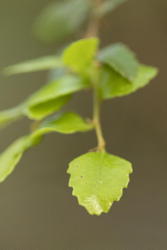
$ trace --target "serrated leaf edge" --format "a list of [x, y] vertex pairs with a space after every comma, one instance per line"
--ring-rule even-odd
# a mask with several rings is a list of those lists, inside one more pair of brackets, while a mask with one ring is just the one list
[[132, 163], [129, 169], [129, 174], [127, 174], [127, 181], [125, 185], [121, 188], [120, 188], [119, 192], [119, 196], [118, 199], [114, 199], [111, 201], [109, 203], [108, 209], [104, 210], [103, 208], [99, 209], [99, 212], [93, 213], [92, 213], [83, 205], [82, 201], [79, 197], [79, 194], [78, 196], [76, 190], [75, 192], [73, 185], [72, 187], [71, 179], [71, 175], [68, 168], [67, 173], [68, 175], [69, 173], [70, 177], [68, 184], [69, 187], [72, 188], [72, 194], [77, 200], [80, 206], [84, 207], [90, 215], [95, 215], [99, 216], [103, 213], [108, 213], [112, 206], [115, 201], [120, 201], [120, 200], [123, 195], [124, 189], [126, 189], [128, 187], [130, 180], [130, 174], [134, 173], [133, 172], [132, 165]]

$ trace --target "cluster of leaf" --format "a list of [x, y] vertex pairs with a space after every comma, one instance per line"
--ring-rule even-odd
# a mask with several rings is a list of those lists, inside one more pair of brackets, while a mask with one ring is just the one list
[[54, 2], [50, 3], [45, 9], [44, 8], [36, 21], [34, 29], [37, 36], [41, 41], [48, 42], [52, 42], [57, 41], [62, 42], [70, 37], [74, 35], [80, 34], [82, 29], [84, 30], [87, 20], [93, 15], [97, 15], [99, 19], [104, 16], [110, 12], [116, 9], [122, 3], [126, 2], [126, 0], [105, 0], [101, 1], [100, 6], [95, 6], [96, 0], [61, 0]]
[[[73, 94], [79, 91], [89, 89], [98, 89], [101, 100], [109, 99], [130, 94], [149, 83], [152, 78], [156, 76], [157, 72], [156, 68], [140, 64], [132, 51], [124, 45], [119, 43], [115, 44], [103, 49], [99, 50], [99, 40], [96, 38], [86, 38], [73, 43], [65, 49], [59, 57], [53, 56], [42, 58], [12, 66], [5, 69], [6, 74], [13, 74], [43, 70], [54, 69], [55, 73], [55, 79], [45, 85], [16, 108], [0, 112], [0, 125], [3, 126], [23, 116], [25, 116], [34, 121], [38, 121], [39, 125], [31, 134], [23, 137], [12, 144], [5, 152], [0, 155], [0, 181], [4, 181], [8, 175], [12, 172], [26, 150], [40, 142], [44, 135], [51, 132], [66, 133], [85, 132], [94, 128], [93, 122], [85, 120], [78, 114], [69, 112], [65, 113], [60, 113], [61, 108], [72, 98]], [[92, 152], [81, 156], [70, 163], [68, 172], [71, 176], [69, 185], [73, 188], [73, 193], [78, 199], [79, 203], [87, 209], [90, 214], [100, 214], [108, 211], [114, 201], [119, 200], [122, 194], [123, 188], [127, 187], [129, 179], [129, 175], [132, 171], [131, 163], [116, 156], [103, 152]]]

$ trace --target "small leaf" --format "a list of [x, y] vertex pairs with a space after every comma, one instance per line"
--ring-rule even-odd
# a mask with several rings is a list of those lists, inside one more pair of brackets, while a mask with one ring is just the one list
[[135, 78], [138, 72], [139, 66], [139, 64], [133, 52], [123, 44], [119, 43], [118, 44], [114, 44], [108, 47], [101, 50], [98, 56], [98, 58], [100, 61], [101, 62], [108, 65], [114, 69], [117, 72], [130, 81], [133, 81]]
[[108, 13], [109, 12], [113, 11], [114, 10], [122, 4], [128, 0], [107, 0], [103, 2], [102, 3], [98, 9], [97, 10], [97, 15], [101, 17]]
[[72, 161], [69, 166], [68, 172], [71, 176], [70, 177], [69, 186], [73, 188], [73, 195], [77, 197], [79, 204], [85, 207], [90, 214], [100, 215], [103, 212], [107, 213], [112, 205], [113, 201], [119, 201], [121, 197], [123, 192], [123, 188], [127, 187], [129, 180], [129, 175], [132, 171], [131, 163], [125, 160], [113, 155], [107, 153], [101, 152], [91, 152], [93, 153], [88, 153], [77, 158]]
[[32, 96], [28, 101], [25, 108], [25, 113], [29, 118], [34, 119], [42, 119], [46, 116], [60, 109], [69, 99], [71, 94], [75, 93], [76, 92], [89, 87], [87, 82], [85, 79], [72, 75], [67, 75], [63, 77], [46, 85], [43, 87]]
[[119, 74], [110, 68], [106, 66], [102, 68], [100, 83], [100, 87], [101, 97], [104, 99], [119, 97], [130, 94], [145, 86], [146, 85], [157, 75], [158, 71], [156, 68], [144, 65], [140, 65], [138, 73], [133, 82], [131, 82], [124, 78]]
[[82, 117], [75, 113], [65, 113], [57, 115], [54, 117], [52, 117], [44, 121], [39, 128], [35, 133], [38, 135], [41, 135], [52, 132], [57, 132], [65, 134], [70, 134], [78, 132], [83, 132], [91, 130], [93, 127], [93, 125], [92, 124], [85, 121]]
[[51, 132], [57, 132], [62, 133], [69, 134], [77, 132], [83, 132], [92, 129], [92, 124], [89, 123], [83, 120], [78, 114], [72, 113], [65, 113], [61, 115], [51, 119], [51, 118], [43, 122], [39, 128], [31, 134], [27, 136], [25, 136], [17, 140], [4, 151], [0, 156], [0, 182], [2, 182], [12, 173], [16, 166], [18, 164], [22, 157], [24, 152], [28, 150], [31, 147], [37, 144], [41, 141], [43, 135], [47, 134]]
[[59, 78], [56, 80], [48, 84], [43, 87], [30, 97], [26, 101], [15, 108], [7, 111], [4, 111], [0, 112], [0, 126], [2, 123], [2, 125], [10, 121], [10, 122], [16, 119], [17, 117], [24, 116], [24, 115], [31, 119], [36, 120], [40, 120], [53, 113], [61, 109], [70, 99], [72, 94], [78, 91], [85, 89], [89, 87], [89, 84], [87, 80], [73, 75], [67, 75], [67, 74], [63, 77]]
[[64, 50], [63, 56], [62, 60], [63, 59], [64, 64], [74, 71], [75, 72], [79, 73], [83, 73], [84, 71], [89, 70], [89, 68], [93, 60], [94, 59], [98, 49], [99, 41], [97, 38], [89, 38], [87, 39], [83, 39], [73, 43], [68, 47]]
[[36, 59], [31, 60], [7, 67], [4, 69], [4, 73], [8, 75], [18, 74], [23, 73], [27, 73], [31, 72], [40, 71], [51, 69], [63, 66], [61, 62], [58, 57], [52, 56], [46, 56], [48, 57], [44, 57]]
[[26, 136], [17, 140], [3, 152], [0, 156], [0, 182], [2, 182], [12, 173], [19, 161], [20, 161], [23, 154], [26, 150], [35, 144], [36, 144], [36, 141], [30, 136]]
[[20, 106], [7, 110], [1, 111], [0, 114], [0, 128], [5, 126], [18, 119], [22, 116], [22, 107], [20, 104]]
[[49, 42], [58, 41], [62, 41], [67, 37], [73, 35], [76, 31], [80, 30], [81, 25], [82, 25], [87, 18], [88, 16], [91, 5], [91, 2], [88, 0], [68, 0], [64, 1], [60, 0], [62, 1], [52, 3], [45, 9], [44, 9], [39, 17], [36, 22], [35, 26], [35, 30], [37, 35], [42, 41]]
[[29, 105], [26, 107], [25, 107], [24, 111], [25, 115], [29, 118], [33, 120], [40, 120], [53, 113], [59, 110], [71, 99], [71, 95], [67, 95], [57, 98], [46, 101], [40, 102], [39, 104]]

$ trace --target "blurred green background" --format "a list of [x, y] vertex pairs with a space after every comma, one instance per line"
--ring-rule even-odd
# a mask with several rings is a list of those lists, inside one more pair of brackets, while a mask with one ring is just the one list
[[[54, 134], [47, 136], [41, 145], [31, 150], [26, 154], [14, 173], [6, 182], [0, 185], [0, 250], [167, 250], [167, 197], [166, 193], [167, 185], [167, 117], [166, 113], [167, 101], [166, 66], [167, 36], [167, 2], [163, 0], [128, 0], [130, 1], [104, 20], [102, 25], [101, 34], [103, 45], [117, 41], [123, 41], [136, 51], [142, 61], [160, 68], [160, 74], [149, 86], [132, 95], [104, 103], [102, 120], [109, 151], [126, 158], [133, 162], [134, 170], [129, 187], [125, 192], [121, 201], [114, 204], [109, 214], [98, 217], [94, 216], [89, 216], [83, 208], [78, 206], [75, 198], [71, 196], [71, 190], [68, 186], [67, 164], [75, 157], [95, 146], [95, 138], [94, 133], [80, 134], [69, 136]], [[44, 45], [35, 38], [32, 31], [32, 26], [41, 9], [51, 1], [43, 0], [0, 0], [0, 67], [36, 57], [55, 53], [56, 49], [54, 45]], [[18, 103], [47, 81], [47, 73], [34, 73], [29, 75], [23, 75], [6, 78], [0, 75], [0, 108], [2, 109], [10, 107]], [[16, 138], [27, 133], [30, 124], [25, 120], [8, 127], [0, 133], [0, 147], [1, 151]], [[68, 106], [85, 115], [90, 115], [91, 96], [79, 93]]]

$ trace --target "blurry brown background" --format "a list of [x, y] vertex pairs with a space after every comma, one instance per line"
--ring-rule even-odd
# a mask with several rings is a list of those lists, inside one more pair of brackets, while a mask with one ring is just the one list
[[[94, 216], [89, 216], [83, 208], [78, 206], [75, 198], [71, 196], [71, 189], [67, 188], [68, 178], [66, 171], [68, 162], [78, 155], [86, 152], [95, 145], [95, 138], [94, 133], [66, 136], [55, 134], [47, 136], [41, 145], [31, 150], [26, 154], [14, 173], [6, 182], [0, 185], [0, 250], [167, 250], [167, 197], [166, 193], [167, 185], [167, 117], [166, 113], [167, 101], [167, 72], [166, 68], [167, 62], [167, 0], [128, 0], [130, 1], [104, 20], [101, 37], [105, 46], [108, 42], [123, 41], [136, 51], [142, 61], [160, 67], [160, 74], [149, 86], [133, 95], [107, 102], [103, 106], [103, 124], [108, 144], [108, 151], [131, 160], [134, 166], [134, 170], [129, 187], [121, 201], [114, 204], [109, 214], [98, 217]], [[42, 55], [55, 53], [55, 46], [47, 46], [39, 42], [32, 34], [32, 26], [35, 18], [43, 7], [51, 1], [43, 0], [0, 0], [0, 67]], [[18, 103], [44, 83], [46, 79], [46, 73], [35, 73], [28, 75], [24, 75], [7, 78], [0, 76], [0, 108], [2, 109], [10, 107]], [[29, 125], [26, 120], [11, 126], [0, 132], [0, 147], [1, 151], [18, 136], [27, 133]], [[69, 106], [85, 115], [90, 115], [91, 96], [80, 93]]]

